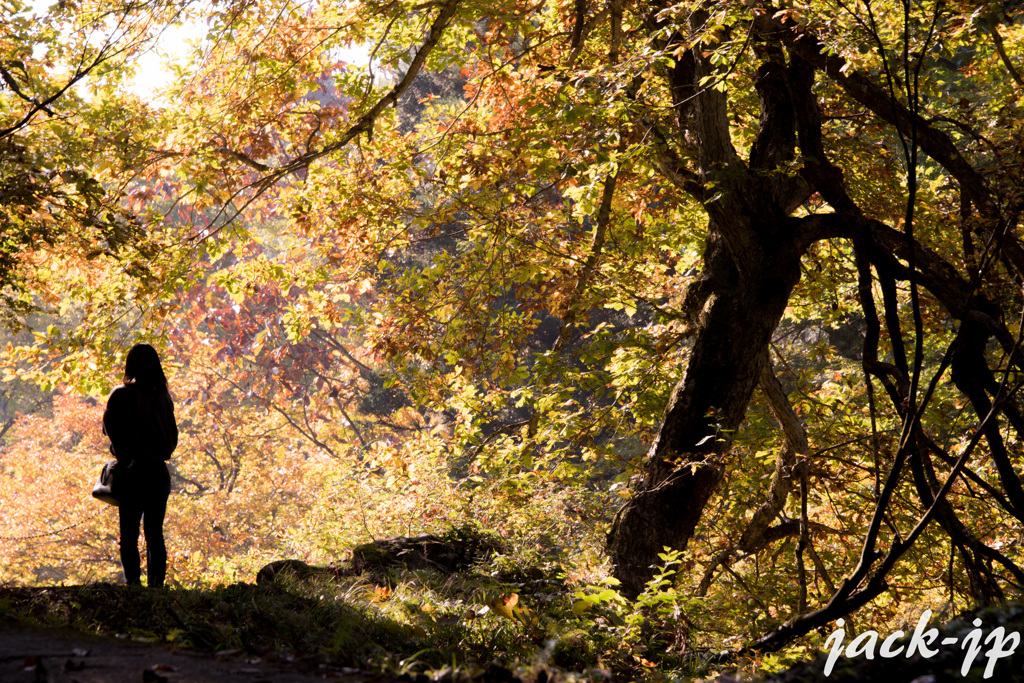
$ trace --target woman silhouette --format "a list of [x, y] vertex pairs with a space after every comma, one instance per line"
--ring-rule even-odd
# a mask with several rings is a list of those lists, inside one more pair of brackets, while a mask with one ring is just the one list
[[167, 557], [162, 528], [170, 489], [170, 477], [165, 461], [169, 459], [177, 444], [178, 432], [166, 379], [157, 352], [149, 344], [135, 344], [126, 356], [123, 385], [116, 387], [110, 394], [103, 417], [103, 431], [111, 440], [111, 451], [118, 462], [114, 485], [114, 494], [119, 500], [120, 554], [125, 581], [129, 585], [141, 585], [141, 571], [138, 543], [140, 520], [143, 524], [147, 550], [147, 577], [149, 587], [162, 587], [165, 579]]

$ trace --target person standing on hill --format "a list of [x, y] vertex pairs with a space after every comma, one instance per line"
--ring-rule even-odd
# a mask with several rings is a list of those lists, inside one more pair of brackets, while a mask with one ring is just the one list
[[112, 453], [117, 460], [113, 491], [119, 502], [120, 556], [126, 585], [141, 585], [141, 570], [138, 543], [140, 520], [143, 525], [147, 551], [147, 576], [149, 588], [163, 587], [166, 573], [167, 555], [163, 534], [163, 522], [170, 490], [170, 476], [166, 463], [179, 442], [173, 404], [159, 357], [154, 348], [147, 344], [135, 344], [126, 356], [123, 384], [115, 388], [109, 396], [103, 418], [103, 431], [110, 439]]

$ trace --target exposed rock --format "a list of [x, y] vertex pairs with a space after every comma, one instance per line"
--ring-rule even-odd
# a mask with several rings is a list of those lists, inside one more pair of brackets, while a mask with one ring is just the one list
[[441, 538], [428, 533], [411, 538], [398, 536], [379, 540], [357, 546], [352, 552], [352, 569], [357, 572], [378, 570], [391, 567], [397, 567], [415, 570], [420, 569], [434, 569], [449, 573], [464, 569], [497, 550], [500, 545], [495, 539], [477, 534]]
[[477, 562], [504, 548], [502, 542], [495, 537], [470, 529], [455, 529], [441, 536], [426, 534], [413, 537], [397, 536], [378, 540], [356, 546], [352, 551], [352, 559], [346, 563], [324, 567], [311, 565], [296, 559], [279, 560], [266, 565], [257, 573], [256, 582], [260, 585], [268, 585], [281, 578], [303, 581], [321, 579], [334, 579], [366, 572], [377, 573], [393, 568], [415, 570], [430, 569], [447, 573], [463, 570]]
[[322, 578], [336, 579], [351, 572], [346, 568], [333, 566], [323, 567], [311, 565], [297, 559], [287, 559], [271, 562], [260, 569], [256, 577], [256, 585], [268, 585], [283, 577], [287, 577], [294, 580], [308, 580]]

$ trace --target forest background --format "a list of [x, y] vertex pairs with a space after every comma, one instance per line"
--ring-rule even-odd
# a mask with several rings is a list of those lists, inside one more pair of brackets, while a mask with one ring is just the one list
[[[45, 9], [5, 0], [0, 53], [0, 273], [7, 340], [3, 353], [0, 581], [32, 584], [117, 581], [115, 514], [86, 495], [107, 453], [99, 417], [131, 343], [157, 345], [167, 368], [181, 432], [167, 523], [171, 584], [193, 588], [250, 579], [269, 561], [288, 558], [329, 565], [365, 539], [475, 526], [512, 541], [514, 562], [545, 565], [564, 580], [568, 626], [633, 634], [616, 640], [635, 664], [655, 650], [689, 656], [749, 644], [765, 651], [818, 642], [820, 629], [841, 615], [882, 630], [911, 622], [927, 607], [943, 617], [1019, 594], [1024, 490], [1020, 484], [1019, 348], [1024, 260], [1018, 229], [1022, 196], [1022, 15], [1010, 2], [509, 2], [128, 2], [64, 0]], [[201, 27], [160, 91], [140, 98], [136, 70], [169, 26]], [[365, 49], [366, 64], [346, 64], [343, 53]]]

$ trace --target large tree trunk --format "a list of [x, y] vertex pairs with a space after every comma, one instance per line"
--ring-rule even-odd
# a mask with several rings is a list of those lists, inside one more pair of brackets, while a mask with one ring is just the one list
[[695, 340], [683, 377], [674, 390], [666, 410], [663, 425], [644, 462], [629, 502], [620, 510], [608, 538], [608, 549], [624, 594], [635, 598], [653, 575], [653, 568], [665, 546], [684, 550], [725, 468], [720, 456], [728, 450], [734, 434], [744, 416], [758, 379], [771, 337], [784, 312], [790, 294], [799, 278], [799, 256], [790, 249], [759, 249], [738, 268], [731, 254], [712, 233], [706, 259], [704, 280], [711, 292], [696, 322]]
[[[667, 178], [704, 203], [709, 219], [703, 274], [686, 298], [697, 299], [693, 317], [694, 341], [683, 376], [672, 394], [658, 436], [644, 460], [630, 500], [619, 512], [608, 537], [608, 549], [624, 594], [636, 597], [650, 578], [664, 548], [685, 549], [724, 471], [724, 458], [751, 399], [772, 336], [800, 274], [800, 259], [813, 239], [813, 218], [796, 219], [789, 216], [809, 195], [807, 182], [783, 170], [795, 156], [798, 127], [821, 125], [816, 103], [810, 94], [815, 72], [804, 60], [788, 60], [768, 30], [756, 49], [762, 59], [756, 82], [760, 103], [760, 125], [747, 163], [742, 162], [732, 144], [726, 94], [703, 84], [722, 75], [707, 59], [706, 47], [700, 44], [685, 53], [666, 75], [672, 84], [679, 129], [674, 135], [658, 132], [660, 138], [696, 152], [700, 174], [685, 171], [670, 150], [660, 164]], [[701, 10], [690, 14], [691, 31], [698, 32], [708, 17]], [[671, 37], [663, 47], [687, 43], [687, 35]], [[660, 27], [656, 13], [650, 21], [654, 36]]]

